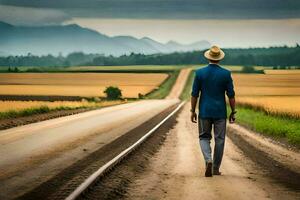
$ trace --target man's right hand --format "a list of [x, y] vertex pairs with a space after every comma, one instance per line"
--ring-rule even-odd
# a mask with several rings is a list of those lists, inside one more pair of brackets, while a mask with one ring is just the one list
[[229, 117], [229, 123], [234, 123], [236, 118], [235, 117], [236, 111], [232, 111]]
[[191, 112], [191, 122], [196, 123], [197, 123], [197, 116], [196, 112]]

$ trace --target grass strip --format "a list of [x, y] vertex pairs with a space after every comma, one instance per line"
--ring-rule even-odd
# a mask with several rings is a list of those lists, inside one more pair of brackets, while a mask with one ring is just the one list
[[111, 106], [112, 105], [116, 105], [121, 103], [119, 102], [114, 103], [105, 105], [98, 105], [96, 104], [92, 106], [82, 106], [74, 107], [64, 106], [60, 106], [52, 108], [50, 108], [46, 105], [44, 105], [37, 107], [27, 108], [20, 110], [11, 110], [3, 112], [0, 112], [0, 120], [3, 119], [12, 119], [20, 117], [30, 116], [34, 115], [39, 114], [49, 113], [55, 111], [69, 110], [84, 109], [93, 109]]
[[[236, 121], [240, 124], [245, 126], [257, 132], [278, 138], [282, 138], [287, 139], [288, 142], [297, 146], [300, 147], [300, 121], [296, 119], [281, 117], [283, 116], [276, 116], [265, 112], [260, 110], [255, 110], [248, 107], [238, 106], [237, 108], [238, 112], [236, 116]], [[228, 107], [228, 111], [230, 110]]]
[[0, 112], [0, 119], [9, 119], [18, 117], [29, 116], [35, 114], [39, 114], [46, 113], [50, 112], [50, 108], [47, 106], [39, 106], [41, 107], [31, 108], [27, 108], [23, 110], [15, 111], [17, 110], [11, 110], [4, 112]]
[[148, 99], [162, 99], [166, 97], [170, 92], [172, 88], [175, 83], [180, 71], [178, 70], [174, 70], [176, 71], [171, 72], [166, 80], [156, 89], [147, 94], [146, 94], [145, 98]]
[[31, 116], [37, 114], [49, 113], [49, 112], [53, 111], [70, 110], [86, 108], [93, 108], [88, 106], [72, 107], [62, 106], [54, 108], [49, 108], [48, 106], [44, 105], [39, 107], [28, 108], [21, 110], [11, 110], [4, 112], [0, 112], [0, 119], [11, 119], [20, 117]]
[[192, 86], [195, 74], [193, 69], [192, 71], [190, 71], [188, 78], [185, 84], [185, 86], [180, 96], [181, 101], [182, 100], [186, 100], [190, 99], [191, 95]]

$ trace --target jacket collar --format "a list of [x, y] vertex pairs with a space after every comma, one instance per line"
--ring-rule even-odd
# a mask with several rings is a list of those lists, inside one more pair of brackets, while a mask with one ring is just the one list
[[209, 63], [208, 67], [209, 66], [218, 66], [219, 68], [219, 65], [217, 64]]

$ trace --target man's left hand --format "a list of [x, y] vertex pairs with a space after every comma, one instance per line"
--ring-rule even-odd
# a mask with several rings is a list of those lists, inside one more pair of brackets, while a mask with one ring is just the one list
[[236, 111], [232, 111], [229, 117], [229, 123], [232, 123], [230, 124], [234, 123], [236, 118], [235, 117]]
[[196, 112], [192, 112], [191, 115], [191, 122], [196, 123], [197, 123], [197, 116]]

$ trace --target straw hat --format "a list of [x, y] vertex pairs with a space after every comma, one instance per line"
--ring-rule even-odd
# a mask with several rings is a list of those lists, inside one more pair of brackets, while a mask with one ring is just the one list
[[225, 57], [225, 53], [217, 46], [213, 45], [215, 46], [213, 46], [208, 50], [204, 53], [205, 58], [209, 59], [207, 60], [212, 60], [217, 61], [221, 60]]

